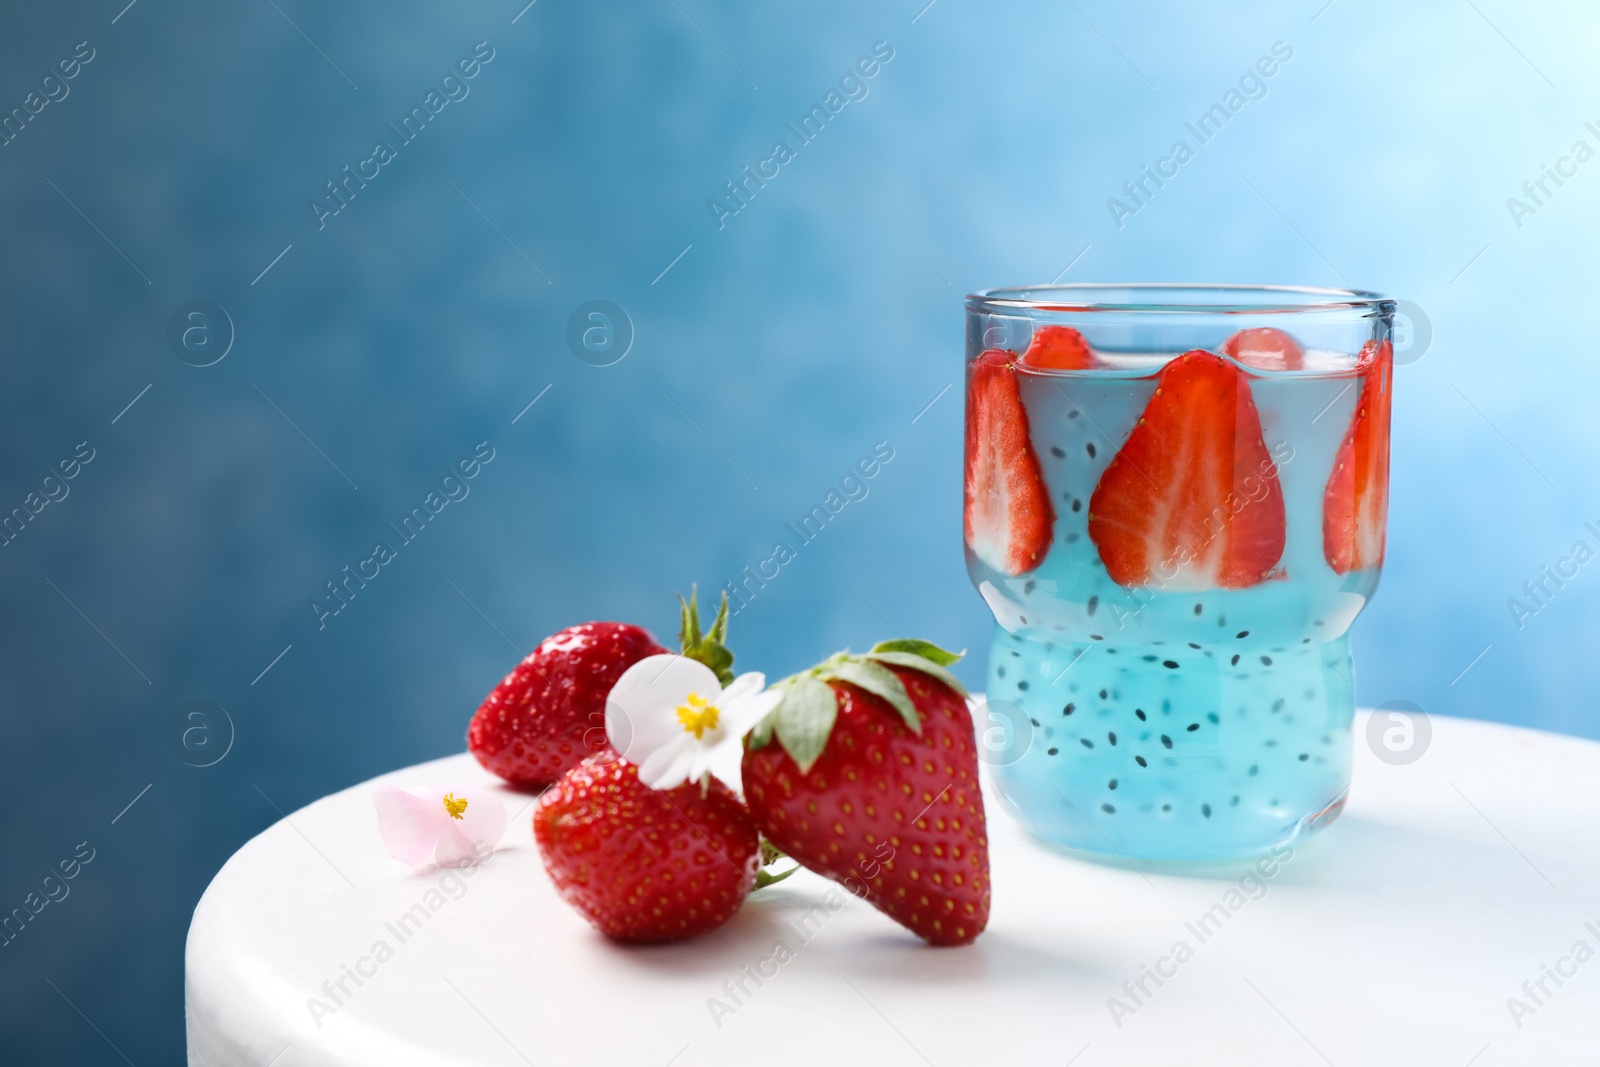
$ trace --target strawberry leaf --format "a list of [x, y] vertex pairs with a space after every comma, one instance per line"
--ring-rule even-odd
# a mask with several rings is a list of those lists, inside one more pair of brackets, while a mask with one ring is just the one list
[[949, 667], [961, 659], [965, 652], [952, 653], [931, 642], [918, 639], [897, 639], [880, 642], [872, 647], [869, 655], [886, 652], [897, 652], [910, 653], [932, 662], [941, 667]]
[[698, 611], [696, 589], [692, 586], [690, 597], [686, 600], [679, 595], [681, 607], [680, 639], [681, 651], [684, 656], [702, 663], [713, 671], [724, 686], [731, 684], [735, 677], [732, 667], [734, 660], [733, 653], [725, 646], [728, 617], [728, 595], [723, 591], [717, 615], [709, 632], [702, 636]]
[[926, 674], [943, 684], [965, 699], [968, 695], [967, 690], [956, 677], [942, 666], [916, 653], [890, 650], [880, 651], [876, 648], [866, 657], [870, 660], [915, 670]]
[[841, 661], [830, 669], [829, 676], [855, 685], [886, 700], [901, 716], [913, 733], [921, 735], [922, 729], [921, 721], [904, 685], [896, 675], [886, 667], [871, 660], [862, 659]]
[[803, 675], [796, 678], [785, 690], [783, 699], [767, 721], [775, 721], [775, 731], [782, 747], [795, 762], [802, 774], [807, 773], [820, 756], [827, 742], [837, 715], [836, 695], [830, 687], [815, 678]]

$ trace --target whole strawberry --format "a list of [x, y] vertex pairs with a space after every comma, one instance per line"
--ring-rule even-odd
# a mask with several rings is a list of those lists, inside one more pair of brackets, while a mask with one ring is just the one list
[[985, 817], [979, 787], [974, 731], [962, 686], [944, 667], [959, 657], [923, 641], [890, 641], [859, 657], [842, 653], [780, 684], [785, 699], [751, 734], [742, 767], [747, 805], [763, 836], [801, 865], [836, 881], [934, 945], [969, 943], [985, 929], [991, 905]]
[[714, 778], [659, 791], [640, 782], [636, 765], [609, 753], [585, 759], [539, 798], [533, 819], [534, 833], [544, 866], [562, 899], [611, 937], [626, 941], [655, 942], [689, 938], [722, 925], [737, 911], [754, 884], [759, 863], [758, 832], [745, 809], [733, 792]]
[[471, 720], [468, 733], [468, 747], [485, 769], [518, 786], [537, 787], [548, 785], [587, 756], [606, 749], [605, 718], [606, 697], [618, 677], [636, 661], [665, 651], [646, 630], [634, 625], [611, 622], [591, 622], [567, 628], [547, 638], [492, 691]]

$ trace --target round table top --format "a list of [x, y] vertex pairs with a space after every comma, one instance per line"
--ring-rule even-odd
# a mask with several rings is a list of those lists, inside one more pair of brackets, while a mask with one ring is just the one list
[[[994, 906], [988, 931], [968, 948], [931, 949], [868, 906], [806, 871], [754, 895], [739, 915], [713, 934], [675, 945], [632, 948], [607, 941], [556, 897], [531, 840], [530, 796], [504, 789], [512, 826], [496, 854], [469, 878], [427, 866], [414, 872], [390, 857], [378, 837], [368, 782], [315, 802], [268, 829], [231, 857], [197, 906], [186, 949], [190, 1065], [257, 1067], [484, 1067], [525, 1063], [674, 1065], [827, 1062], [890, 1064], [1250, 1064], [1415, 1065], [1594, 1064], [1600, 1056], [1600, 743], [1487, 723], [1434, 717], [1428, 750], [1410, 765], [1390, 765], [1373, 755], [1364, 712], [1357, 720], [1354, 781], [1348, 809], [1332, 827], [1266, 866], [1179, 872], [1077, 859], [1031, 841], [989, 797]], [[402, 769], [379, 780], [403, 787], [491, 780], [468, 754]], [[365, 976], [331, 1013], [310, 1003], [360, 962]], [[421, 903], [428, 915], [396, 937], [395, 921]]]

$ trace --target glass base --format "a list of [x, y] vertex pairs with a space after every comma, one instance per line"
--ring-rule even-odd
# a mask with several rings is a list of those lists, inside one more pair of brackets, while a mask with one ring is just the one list
[[1334, 820], [1342, 809], [1349, 784], [1354, 706], [1350, 656], [1344, 636], [1322, 644], [1196, 650], [1187, 646], [1040, 643], [997, 629], [989, 661], [989, 708], [978, 732], [1003, 803], [1031, 834], [1066, 848], [1130, 860], [1206, 862], [1254, 855], [1302, 839]]

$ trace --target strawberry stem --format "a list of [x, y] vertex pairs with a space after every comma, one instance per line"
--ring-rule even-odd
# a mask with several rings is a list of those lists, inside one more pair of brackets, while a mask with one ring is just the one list
[[758, 871], [756, 880], [752, 891], [776, 884], [784, 880], [801, 867], [797, 862], [787, 870], [775, 875], [770, 873], [766, 868], [779, 859], [790, 858], [763, 836], [760, 843], [761, 867]]

